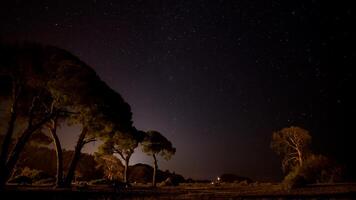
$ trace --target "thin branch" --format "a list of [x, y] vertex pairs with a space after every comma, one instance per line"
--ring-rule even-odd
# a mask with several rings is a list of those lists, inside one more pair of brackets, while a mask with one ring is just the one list
[[292, 157], [288, 159], [287, 159], [282, 162], [287, 163], [293, 160], [294, 160], [298, 161], [298, 158], [296, 157]]
[[96, 141], [96, 138], [89, 138], [91, 139], [84, 140], [82, 145], [84, 146], [84, 145], [89, 143], [92, 142]]
[[114, 149], [114, 153], [115, 153], [119, 154], [121, 158], [125, 160], [125, 156], [123, 154], [120, 150]]
[[285, 142], [288, 146], [296, 150], [297, 150], [297, 147], [292, 145], [293, 144], [289, 144], [291, 143], [287, 140], [289, 139], [286, 139]]

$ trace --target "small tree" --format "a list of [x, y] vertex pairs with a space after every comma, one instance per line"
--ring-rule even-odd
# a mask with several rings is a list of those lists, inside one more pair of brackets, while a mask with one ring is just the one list
[[309, 145], [311, 141], [311, 137], [308, 131], [299, 127], [292, 126], [288, 128], [284, 128], [281, 130], [273, 133], [271, 147], [274, 151], [282, 157], [282, 168], [284, 172], [286, 172], [297, 166], [302, 166], [304, 161], [307, 156], [309, 152]]
[[143, 139], [144, 135], [144, 133], [135, 129], [134, 129], [128, 133], [122, 133], [118, 131], [112, 134], [112, 136], [107, 138], [104, 142], [99, 148], [99, 153], [102, 154], [118, 154], [123, 161], [124, 163], [123, 181], [127, 184], [128, 182], [128, 173], [129, 161], [135, 149], [138, 145]]
[[156, 131], [147, 131], [144, 139], [142, 143], [142, 149], [144, 153], [153, 157], [154, 161], [154, 167], [152, 183], [153, 187], [156, 187], [156, 175], [158, 168], [157, 159], [156, 155], [161, 155], [164, 159], [168, 160], [172, 157], [171, 156], [175, 154], [176, 150], [172, 145], [172, 143], [165, 137], [160, 133]]

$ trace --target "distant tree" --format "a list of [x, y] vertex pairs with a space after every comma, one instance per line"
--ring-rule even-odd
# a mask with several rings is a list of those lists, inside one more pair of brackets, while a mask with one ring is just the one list
[[159, 155], [163, 157], [164, 159], [168, 160], [175, 154], [176, 150], [172, 145], [172, 143], [165, 137], [160, 133], [156, 131], [147, 131], [144, 139], [142, 143], [142, 149], [144, 153], [153, 157], [154, 161], [154, 165], [152, 183], [153, 187], [156, 187], [156, 175], [158, 167], [157, 158], [156, 156]]
[[104, 142], [99, 148], [99, 153], [106, 155], [116, 154], [120, 156], [124, 163], [123, 181], [127, 184], [128, 182], [128, 173], [129, 161], [131, 157], [138, 145], [143, 139], [144, 135], [144, 133], [135, 129], [131, 129], [133, 130], [128, 133], [114, 132], [111, 137], [107, 137], [107, 138]]
[[308, 131], [304, 129], [299, 127], [292, 126], [288, 128], [284, 128], [281, 130], [273, 133], [271, 147], [274, 151], [282, 157], [282, 168], [285, 173], [291, 169], [296, 166], [302, 166], [305, 159], [310, 151], [309, 146], [311, 142], [311, 137]]

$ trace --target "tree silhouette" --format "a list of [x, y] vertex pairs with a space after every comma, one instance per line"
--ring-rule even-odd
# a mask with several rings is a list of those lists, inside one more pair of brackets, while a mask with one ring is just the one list
[[157, 157], [155, 156], [159, 155], [163, 157], [164, 159], [168, 160], [175, 154], [176, 150], [172, 145], [172, 143], [165, 137], [160, 133], [156, 131], [147, 131], [144, 139], [142, 143], [142, 149], [144, 153], [153, 157], [154, 163], [154, 168], [152, 182], [153, 187], [156, 187], [156, 175], [158, 168]]
[[[19, 156], [25, 145], [33, 133], [38, 130], [47, 122], [52, 118], [53, 114], [48, 108], [51, 100], [48, 95], [47, 84], [48, 81], [51, 76], [44, 69], [44, 60], [42, 54], [42, 48], [37, 45], [30, 45], [28, 44], [23, 46], [16, 46], [0, 45], [0, 74], [9, 80], [5, 86], [5, 87], [12, 88], [7, 90], [12, 92], [7, 94], [10, 100], [9, 111], [10, 109], [10, 115], [1, 149], [0, 162], [0, 188], [4, 185], [12, 173]], [[21, 117], [24, 122], [25, 129], [20, 129], [19, 137], [11, 152], [9, 147], [14, 134], [15, 124]]]
[[284, 128], [279, 131], [273, 133], [271, 147], [274, 151], [282, 157], [282, 168], [284, 172], [289, 170], [296, 166], [302, 166], [303, 162], [306, 158], [310, 150], [309, 147], [311, 141], [311, 137], [308, 131], [299, 127], [291, 126], [292, 127]]
[[[124, 132], [130, 130], [132, 126], [130, 106], [125, 102], [119, 94], [107, 86], [90, 67], [71, 54], [55, 47], [26, 44], [17, 46], [0, 45], [0, 74], [4, 79], [6, 89], [1, 94], [11, 101], [8, 109], [10, 113], [1, 148], [0, 163], [0, 188], [4, 185], [9, 178], [21, 152], [31, 136], [35, 131], [40, 130], [46, 125], [48, 126], [57, 152], [57, 184], [61, 184], [62, 171], [61, 146], [56, 131], [60, 118], [64, 116], [70, 124], [79, 124], [82, 128], [69, 169], [63, 182], [63, 186], [70, 186], [82, 149], [84, 145], [99, 138], [106, 138], [108, 132], [119, 131]], [[14, 133], [15, 126], [21, 123], [16, 123], [20, 118], [27, 122], [25, 128], [21, 129], [19, 138], [10, 153], [10, 146]]]
[[144, 133], [135, 129], [131, 129], [130, 133], [126, 133], [116, 132], [112, 133], [112, 136], [108, 137], [107, 138], [104, 142], [99, 148], [99, 153], [104, 154], [118, 154], [123, 161], [124, 162], [124, 166], [123, 179], [124, 183], [128, 184], [128, 173], [129, 161], [131, 157], [138, 145], [143, 139], [144, 135]]
[[104, 139], [108, 137], [110, 132], [120, 131], [124, 132], [130, 130], [132, 127], [132, 114], [129, 106], [118, 93], [105, 84], [91, 68], [81, 61], [72, 55], [67, 53], [63, 53], [57, 62], [57, 69], [58, 73], [52, 82], [55, 87], [52, 87], [60, 102], [71, 102], [70, 112], [75, 113], [67, 120], [71, 124], [76, 124], [81, 125], [82, 129], [76, 144], [74, 153], [68, 170], [64, 179], [63, 185], [69, 187], [74, 177], [77, 164], [80, 158], [82, 148], [87, 144], [98, 139]]

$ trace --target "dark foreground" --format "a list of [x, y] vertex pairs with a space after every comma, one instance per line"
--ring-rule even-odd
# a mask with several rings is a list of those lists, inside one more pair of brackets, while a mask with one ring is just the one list
[[47, 187], [22, 187], [10, 186], [5, 190], [0, 192], [0, 200], [31, 199], [62, 200], [118, 200], [144, 200], [193, 199], [257, 199], [276, 199], [280, 200], [285, 199], [333, 199], [341, 200], [352, 199], [356, 199], [356, 184], [321, 185], [315, 185], [300, 189], [296, 189], [289, 191], [282, 190], [280, 185], [262, 184], [253, 186], [249, 185], [244, 186], [238, 185], [229, 185], [213, 186], [205, 184], [187, 184], [177, 187], [165, 187], [154, 189], [146, 187], [136, 187], [119, 191], [115, 191], [110, 188], [93, 186], [84, 189], [74, 187], [72, 190], [68, 189], [54, 189]]

